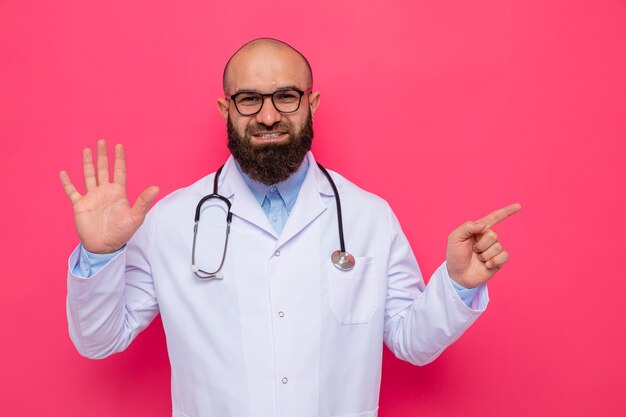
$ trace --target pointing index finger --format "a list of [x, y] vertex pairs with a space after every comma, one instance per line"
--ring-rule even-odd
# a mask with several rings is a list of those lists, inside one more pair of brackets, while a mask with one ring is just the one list
[[500, 222], [510, 216], [516, 213], [521, 209], [521, 205], [518, 203], [514, 203], [494, 211], [478, 220], [476, 221], [482, 224], [489, 228]]

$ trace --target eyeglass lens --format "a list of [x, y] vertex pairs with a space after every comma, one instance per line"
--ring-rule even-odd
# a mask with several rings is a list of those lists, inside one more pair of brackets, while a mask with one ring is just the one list
[[[295, 90], [288, 89], [275, 91], [271, 96], [273, 104], [278, 112], [289, 113], [297, 111], [299, 107], [301, 99], [301, 93]], [[234, 101], [238, 111], [243, 115], [252, 115], [259, 112], [263, 105], [264, 97], [261, 93], [251, 92], [238, 93], [234, 98]]]

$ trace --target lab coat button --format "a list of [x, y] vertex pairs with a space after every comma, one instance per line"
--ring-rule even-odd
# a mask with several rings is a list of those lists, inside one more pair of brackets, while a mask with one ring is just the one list
[[279, 311], [278, 314], [278, 316], [282, 318], [285, 315], [283, 311]]
[[280, 251], [278, 250], [277, 251], [276, 250], [274, 254], [276, 257], [280, 256]]
[[285, 377], [282, 378], [282, 383], [285, 384], [289, 383], [288, 382], [288, 379]]

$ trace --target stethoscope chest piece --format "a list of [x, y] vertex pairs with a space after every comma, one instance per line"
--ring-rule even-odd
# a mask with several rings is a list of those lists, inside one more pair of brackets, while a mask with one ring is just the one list
[[346, 252], [342, 252], [339, 250], [337, 250], [332, 253], [331, 258], [333, 265], [337, 268], [344, 271], [348, 271], [352, 269], [355, 265], [355, 261], [354, 257], [350, 254]]

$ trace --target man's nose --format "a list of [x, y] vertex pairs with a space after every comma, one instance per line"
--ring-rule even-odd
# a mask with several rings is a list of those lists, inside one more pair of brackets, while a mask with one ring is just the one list
[[256, 118], [257, 122], [263, 124], [267, 126], [271, 126], [280, 121], [282, 117], [281, 113], [277, 111], [272, 101], [271, 97], [264, 97], [264, 101], [261, 110], [257, 113]]

